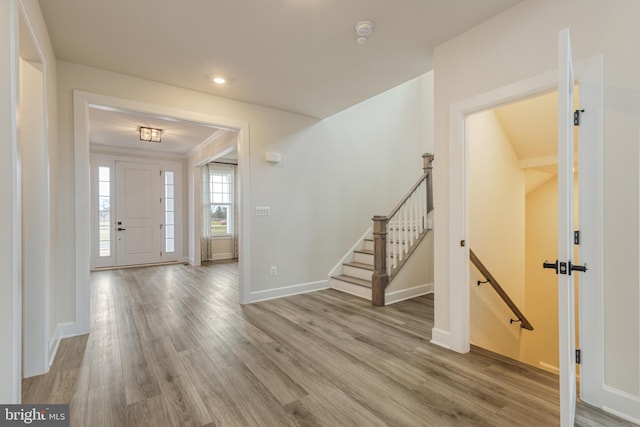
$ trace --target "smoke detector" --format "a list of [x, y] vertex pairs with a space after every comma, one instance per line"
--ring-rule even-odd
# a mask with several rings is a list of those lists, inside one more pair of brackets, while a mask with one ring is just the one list
[[372, 21], [364, 20], [366, 21], [361, 21], [356, 24], [355, 29], [357, 37], [356, 39], [357, 43], [361, 45], [366, 43], [368, 39], [367, 38], [373, 33], [374, 25]]

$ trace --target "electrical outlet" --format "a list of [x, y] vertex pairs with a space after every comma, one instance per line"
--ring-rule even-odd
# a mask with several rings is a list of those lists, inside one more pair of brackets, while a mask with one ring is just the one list
[[275, 266], [271, 266], [270, 271], [270, 275], [273, 276], [277, 275], [277, 267]]

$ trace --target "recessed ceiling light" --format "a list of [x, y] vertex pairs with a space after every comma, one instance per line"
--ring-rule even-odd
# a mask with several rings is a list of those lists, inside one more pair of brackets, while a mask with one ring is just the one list
[[213, 82], [217, 84], [221, 85], [226, 83], [226, 79], [222, 77], [218, 76], [213, 78]]

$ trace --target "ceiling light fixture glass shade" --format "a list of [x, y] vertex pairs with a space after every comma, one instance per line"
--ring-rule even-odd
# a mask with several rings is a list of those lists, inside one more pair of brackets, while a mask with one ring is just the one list
[[150, 142], [155, 142], [160, 143], [161, 139], [162, 129], [153, 128], [145, 127], [140, 127], [140, 140]]

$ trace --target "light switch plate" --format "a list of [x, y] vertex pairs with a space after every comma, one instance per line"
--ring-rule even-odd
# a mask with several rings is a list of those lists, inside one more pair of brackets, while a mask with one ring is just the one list
[[269, 216], [270, 214], [270, 207], [256, 207], [256, 216]]

